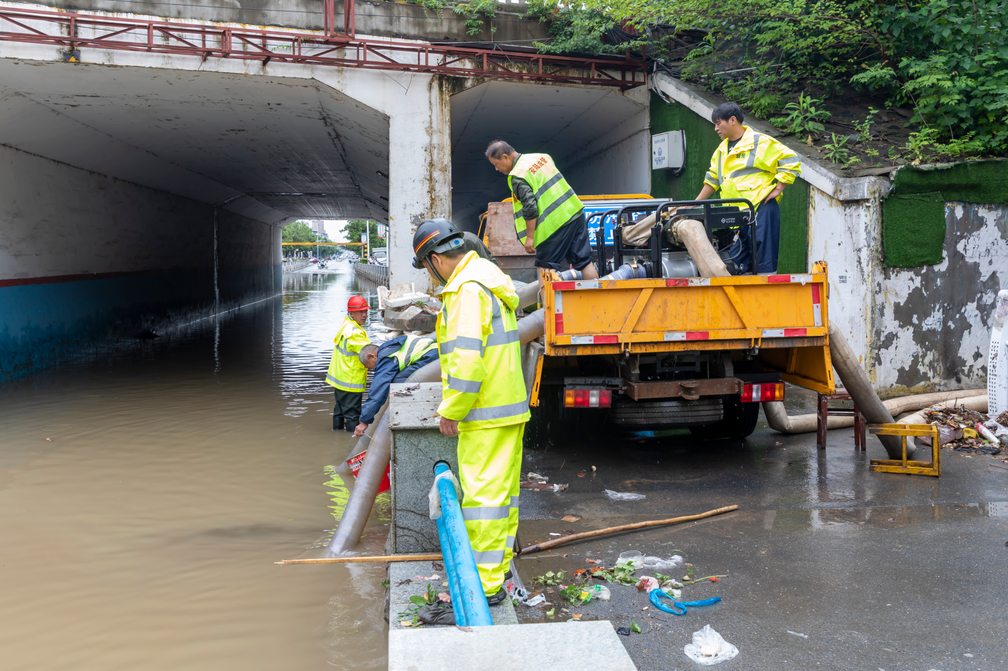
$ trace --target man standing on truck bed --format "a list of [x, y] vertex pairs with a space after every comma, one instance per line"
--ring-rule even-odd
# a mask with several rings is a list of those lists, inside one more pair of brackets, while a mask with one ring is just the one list
[[422, 222], [414, 234], [415, 267], [425, 267], [435, 281], [445, 285], [441, 297], [444, 306], [437, 316], [436, 330], [441, 368], [442, 401], [438, 408], [441, 433], [449, 437], [458, 436], [457, 450], [460, 482], [464, 495], [460, 508], [485, 594], [490, 604], [500, 603], [508, 596], [504, 587], [518, 525], [518, 501], [524, 427], [530, 416], [523, 374], [518, 330], [515, 313], [519, 300], [511, 279], [493, 264], [471, 251], [463, 253], [461, 234], [438, 219]]
[[[746, 198], [756, 207], [756, 252], [758, 273], [773, 273], [777, 269], [780, 226], [779, 200], [785, 187], [793, 182], [801, 172], [800, 160], [796, 153], [769, 135], [758, 133], [743, 125], [744, 117], [742, 110], [736, 103], [728, 102], [717, 107], [711, 114], [715, 129], [722, 142], [714, 154], [701, 191], [695, 199], [703, 201], [720, 189], [720, 199]], [[730, 256], [744, 274], [751, 270], [751, 246], [748, 226], [739, 228], [739, 237], [730, 249]]]
[[583, 273], [584, 279], [595, 279], [599, 276], [591, 260], [591, 251], [583, 205], [557, 168], [548, 154], [520, 154], [507, 142], [498, 140], [490, 143], [485, 154], [497, 171], [508, 176], [508, 183], [512, 194], [516, 232], [527, 252], [536, 254], [535, 266], [560, 271], [572, 266]]

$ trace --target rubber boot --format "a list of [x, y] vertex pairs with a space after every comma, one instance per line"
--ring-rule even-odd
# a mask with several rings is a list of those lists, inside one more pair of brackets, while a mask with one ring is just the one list
[[344, 430], [345, 426], [345, 417], [333, 415], [333, 430], [335, 431], [340, 430]]

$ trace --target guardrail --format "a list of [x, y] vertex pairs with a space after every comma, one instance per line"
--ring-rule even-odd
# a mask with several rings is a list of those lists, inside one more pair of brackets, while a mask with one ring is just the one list
[[283, 272], [286, 273], [294, 272], [310, 265], [310, 261], [303, 259], [288, 261], [283, 261]]
[[376, 284], [388, 287], [390, 278], [388, 266], [372, 264], [364, 264], [358, 263], [353, 266], [357, 277], [364, 279]]

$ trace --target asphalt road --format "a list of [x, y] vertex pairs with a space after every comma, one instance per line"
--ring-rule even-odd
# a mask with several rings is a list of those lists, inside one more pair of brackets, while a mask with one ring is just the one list
[[[589, 569], [588, 557], [610, 567], [625, 549], [662, 557], [680, 553], [688, 564], [667, 572], [683, 576], [729, 575], [723, 580], [686, 586], [681, 601], [721, 596], [723, 602], [678, 617], [651, 608], [646, 595], [629, 586], [610, 585], [613, 600], [571, 608], [555, 591], [546, 593], [559, 621], [581, 613], [583, 620], [608, 619], [617, 627], [637, 623], [643, 632], [621, 639], [640, 670], [699, 669], [682, 651], [694, 632], [709, 624], [739, 649], [738, 657], [718, 665], [719, 670], [837, 669], [910, 670], [1008, 669], [1008, 472], [999, 458], [943, 450], [943, 475], [940, 479], [868, 472], [869, 458], [886, 458], [881, 444], [869, 435], [867, 453], [854, 452], [852, 429], [830, 431], [826, 452], [816, 450], [814, 434], [783, 437], [762, 424], [747, 441], [700, 442], [686, 434], [657, 440], [578, 434], [525, 452], [524, 472], [533, 470], [570, 487], [562, 493], [522, 490], [519, 536], [524, 545], [551, 539], [550, 533], [578, 532], [648, 519], [667, 518], [737, 504], [740, 511], [694, 523], [576, 543], [518, 560], [519, 572], [527, 584], [547, 571]], [[546, 607], [517, 607], [525, 622], [546, 621]], [[603, 489], [646, 494], [643, 501], [613, 502]], [[560, 520], [566, 514], [582, 517], [574, 523]], [[548, 668], [549, 650], [541, 651]]]

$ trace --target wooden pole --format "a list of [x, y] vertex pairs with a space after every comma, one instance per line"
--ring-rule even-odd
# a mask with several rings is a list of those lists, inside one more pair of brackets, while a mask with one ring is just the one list
[[522, 548], [520, 554], [522, 556], [563, 545], [574, 541], [605, 536], [622, 532], [694, 521], [737, 510], [738, 505], [731, 505], [695, 515], [683, 516], [661, 520], [655, 520], [629, 524], [576, 534], [559, 538]]
[[358, 563], [383, 562], [428, 561], [439, 561], [443, 559], [442, 554], [408, 554], [404, 555], [374, 556], [337, 557], [335, 558], [313, 558], [284, 560], [273, 562], [277, 565], [306, 564], [335, 564]]

